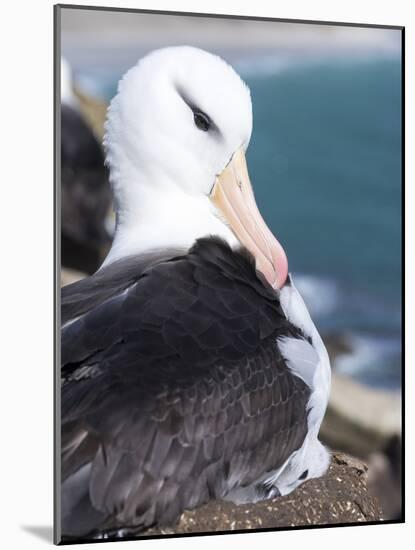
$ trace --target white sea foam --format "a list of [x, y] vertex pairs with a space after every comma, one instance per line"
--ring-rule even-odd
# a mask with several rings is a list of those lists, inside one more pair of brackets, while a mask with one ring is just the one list
[[309, 52], [300, 52], [282, 54], [278, 51], [270, 54], [259, 54], [234, 60], [233, 65], [243, 78], [262, 77], [277, 75], [289, 71], [297, 71], [325, 65], [335, 63], [337, 67], [341, 64], [347, 65], [351, 64], [355, 65], [359, 63], [362, 64], [373, 62], [377, 60], [394, 59], [398, 56], [399, 52], [392, 49], [356, 50], [343, 49], [334, 47], [331, 51], [323, 50], [312, 50]]
[[339, 306], [340, 300], [340, 294], [339, 289], [336, 283], [330, 279], [318, 277], [306, 274], [294, 274], [293, 277], [296, 285], [310, 311], [311, 316], [319, 318], [330, 314]]
[[[390, 388], [399, 386], [399, 369], [401, 353], [401, 344], [399, 334], [391, 332], [385, 326], [381, 332], [372, 325], [380, 314], [383, 319], [384, 313], [376, 301], [372, 302], [365, 295], [355, 294], [348, 291], [338, 282], [330, 279], [307, 274], [294, 274], [293, 277], [296, 285], [303, 297], [313, 319], [320, 328], [324, 327], [322, 334], [324, 338], [325, 332], [339, 334], [340, 338], [345, 340], [350, 351], [337, 355], [332, 363], [333, 369], [370, 385]], [[363, 332], [362, 323], [367, 325]], [[387, 310], [391, 316], [391, 310]]]
[[[382, 337], [352, 334], [348, 334], [347, 340], [351, 347], [351, 352], [339, 355], [332, 364], [336, 371], [362, 380], [367, 382], [370, 381], [377, 384], [382, 382], [382, 378], [387, 378], [387, 371], [392, 372], [394, 363], [399, 361], [401, 350], [401, 345], [398, 337]], [[383, 372], [383, 376], [379, 377], [379, 372]]]
[[235, 68], [243, 77], [266, 76], [278, 74], [294, 66], [293, 60], [274, 55], [268, 56], [256, 56], [238, 60], [233, 63]]

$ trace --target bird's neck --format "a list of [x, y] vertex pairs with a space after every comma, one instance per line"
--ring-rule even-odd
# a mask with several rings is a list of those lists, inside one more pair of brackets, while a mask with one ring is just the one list
[[116, 228], [112, 246], [103, 266], [130, 255], [143, 253], [152, 250], [170, 248], [188, 250], [198, 238], [213, 235], [221, 236], [233, 247], [238, 244], [231, 230], [215, 215], [214, 208], [208, 197], [204, 196], [194, 196], [187, 193], [174, 184], [153, 187], [146, 185], [140, 186], [140, 191], [126, 195], [116, 197]]

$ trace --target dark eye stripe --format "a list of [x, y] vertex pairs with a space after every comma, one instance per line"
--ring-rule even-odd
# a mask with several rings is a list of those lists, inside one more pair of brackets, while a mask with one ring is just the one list
[[[178, 93], [181, 98], [191, 110], [193, 113], [195, 125], [200, 129], [204, 131], [208, 131], [209, 130], [215, 132], [221, 137], [221, 133], [218, 127], [212, 119], [195, 104], [195, 103], [183, 89], [176, 85], [176, 89]], [[208, 128], [205, 128], [208, 123]]]

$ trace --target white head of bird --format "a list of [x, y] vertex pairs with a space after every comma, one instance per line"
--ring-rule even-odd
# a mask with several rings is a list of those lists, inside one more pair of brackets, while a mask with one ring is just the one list
[[285, 253], [262, 219], [256, 206], [245, 161], [245, 152], [250, 140], [252, 129], [252, 106], [249, 89], [230, 65], [219, 57], [193, 47], [182, 46], [157, 50], [146, 56], [124, 75], [108, 110], [104, 143], [114, 195], [117, 221], [114, 243], [104, 265], [129, 254], [141, 253], [150, 249], [177, 247], [188, 250], [198, 238], [215, 234], [223, 238], [233, 247], [245, 245], [256, 259], [257, 268], [274, 288], [283, 286], [288, 270]]

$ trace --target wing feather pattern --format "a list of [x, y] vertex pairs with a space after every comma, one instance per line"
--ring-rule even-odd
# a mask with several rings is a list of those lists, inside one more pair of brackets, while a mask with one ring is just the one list
[[62, 336], [62, 428], [63, 530], [66, 535], [81, 535], [118, 526], [143, 527], [176, 521], [184, 509], [197, 506], [211, 498], [222, 498], [231, 488], [253, 484], [266, 472], [275, 470], [302, 444], [307, 430], [307, 406], [311, 388], [288, 368], [276, 345], [276, 335], [290, 335], [294, 330], [283, 314], [276, 294], [257, 278], [252, 258], [246, 253], [236, 253], [220, 240], [211, 238], [198, 241], [189, 254], [169, 260], [161, 259], [131, 271], [115, 291], [107, 281], [101, 296], [94, 287], [93, 299], [79, 287], [71, 293], [71, 315], [79, 318], [65, 327]]

